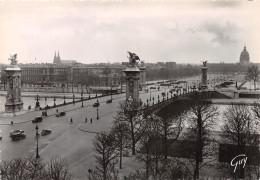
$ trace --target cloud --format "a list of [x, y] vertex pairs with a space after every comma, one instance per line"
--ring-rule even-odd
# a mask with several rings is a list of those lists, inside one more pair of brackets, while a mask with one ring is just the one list
[[212, 36], [211, 42], [215, 43], [219, 43], [221, 45], [236, 43], [238, 42], [236, 35], [236, 33], [238, 30], [238, 29], [235, 24], [231, 24], [230, 22], [222, 23], [212, 22], [210, 23], [206, 22], [201, 26], [202, 30], [204, 30], [209, 33], [213, 35]]

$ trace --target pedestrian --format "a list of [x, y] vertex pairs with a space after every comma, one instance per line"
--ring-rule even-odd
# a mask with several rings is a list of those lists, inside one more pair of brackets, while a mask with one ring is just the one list
[[92, 117], [90, 121], [91, 123], [92, 125]]
[[56, 109], [57, 114], [58, 113], [58, 109]]
[[87, 123], [87, 118], [85, 118], [85, 123]]
[[13, 125], [13, 121], [11, 121], [11, 125]]
[[72, 117], [70, 123], [73, 123]]

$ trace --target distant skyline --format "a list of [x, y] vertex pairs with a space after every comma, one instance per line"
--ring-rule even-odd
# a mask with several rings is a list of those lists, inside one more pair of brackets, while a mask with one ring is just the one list
[[222, 0], [202, 1], [182, 0], [184, 1], [170, 0], [81, 0], [76, 1], [68, 0], [49, 2], [41, 0], [31, 2], [23, 1], [18, 2], [5, 0], [0, 0], [0, 63], [9, 64], [8, 59], [11, 54], [18, 54], [18, 63], [52, 63], [55, 51], [59, 52], [61, 60], [76, 60], [81, 63], [127, 62], [127, 51], [135, 52], [144, 62], [151, 63], [173, 61], [177, 63], [185, 63], [198, 64], [205, 60], [211, 63], [235, 63], [239, 62], [239, 57], [245, 44], [250, 56], [250, 62], [260, 63], [260, 1], [248, 1], [244, 0], [238, 1], [228, 1]]

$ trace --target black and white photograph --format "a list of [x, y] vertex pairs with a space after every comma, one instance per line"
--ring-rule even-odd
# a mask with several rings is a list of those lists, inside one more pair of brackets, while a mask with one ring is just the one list
[[0, 180], [256, 180], [260, 180], [260, 0], [0, 0]]

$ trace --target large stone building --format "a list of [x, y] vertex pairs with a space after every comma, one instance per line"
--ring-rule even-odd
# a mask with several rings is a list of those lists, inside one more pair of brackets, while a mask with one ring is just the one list
[[240, 64], [244, 65], [248, 65], [250, 63], [250, 59], [248, 51], [246, 50], [246, 46], [244, 46], [244, 48], [240, 55]]
[[[19, 66], [22, 70], [22, 84], [28, 84], [49, 85], [57, 83], [62, 83], [67, 84], [65, 83], [78, 84], [85, 84], [89, 86], [113, 86], [120, 85], [125, 82], [124, 73], [122, 72], [125, 68], [125, 66], [118, 64], [92, 64], [90, 65], [78, 63], [76, 60], [61, 60], [59, 53], [55, 53], [53, 63], [44, 63], [38, 64], [40, 63], [31, 64], [33, 63], [25, 64], [19, 64]], [[5, 78], [1, 78], [3, 85], [5, 82]], [[3, 66], [2, 69], [4, 69], [8, 66]], [[1, 75], [4, 75], [4, 71], [2, 71]]]

